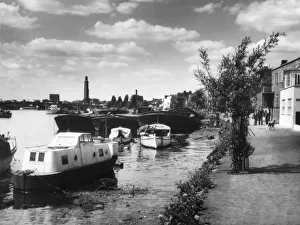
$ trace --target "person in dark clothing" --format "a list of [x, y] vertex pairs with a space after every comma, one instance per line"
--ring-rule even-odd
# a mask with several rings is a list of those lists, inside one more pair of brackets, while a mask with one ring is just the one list
[[260, 106], [258, 110], [258, 116], [257, 114], [258, 119], [258, 123], [259, 125], [263, 125], [263, 120], [262, 120], [264, 112], [261, 106]]

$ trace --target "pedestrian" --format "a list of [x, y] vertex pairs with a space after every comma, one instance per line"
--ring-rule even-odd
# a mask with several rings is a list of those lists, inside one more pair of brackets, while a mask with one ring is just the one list
[[253, 115], [254, 123], [254, 125], [257, 125], [258, 117], [258, 111], [256, 108], [255, 111]]
[[263, 110], [261, 106], [260, 106], [258, 110], [258, 123], [259, 125], [263, 125], [263, 119], [262, 121], [264, 112]]
[[266, 125], [268, 125], [268, 123], [270, 120], [270, 109], [268, 108], [267, 107], [265, 115]]

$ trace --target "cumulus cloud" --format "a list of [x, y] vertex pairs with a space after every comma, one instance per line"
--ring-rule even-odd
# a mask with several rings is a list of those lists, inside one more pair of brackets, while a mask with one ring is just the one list
[[199, 37], [199, 34], [193, 30], [189, 31], [184, 28], [177, 28], [165, 27], [158, 25], [152, 25], [142, 20], [138, 21], [132, 18], [122, 22], [118, 22], [113, 25], [105, 24], [100, 21], [97, 22], [94, 27], [86, 31], [90, 35], [96, 36], [100, 38], [113, 39], [142, 39], [158, 41], [177, 41], [188, 40], [193, 39]]
[[118, 45], [108, 44], [101, 44], [94, 42], [83, 42], [68, 40], [49, 39], [41, 38], [36, 38], [25, 45], [21, 45], [18, 43], [7, 43], [2, 45], [3, 50], [9, 52], [26, 52], [27, 54], [36, 55], [60, 57], [98, 57], [103, 56], [107, 54], [111, 54], [134, 55], [136, 54], [141, 55], [147, 55], [146, 51], [142, 48], [138, 46], [133, 42], [125, 42]]
[[186, 58], [184, 60], [190, 63], [195, 63], [199, 62], [199, 60], [198, 51], [201, 46], [207, 49], [209, 56], [210, 59], [216, 61], [220, 61], [223, 55], [227, 55], [228, 53], [232, 53], [234, 52], [234, 48], [225, 44], [224, 41], [220, 41], [202, 40], [204, 41], [194, 42], [176, 42], [176, 43], [172, 45], [179, 51], [186, 54], [190, 54], [193, 55]]
[[215, 12], [216, 10], [217, 9], [222, 7], [223, 2], [218, 2], [220, 3], [210, 3], [205, 5], [201, 7], [195, 8], [195, 12], [200, 13], [206, 13], [211, 14]]
[[87, 16], [93, 14], [109, 13], [113, 11], [113, 8], [109, 1], [110, 0], [91, 0], [86, 4], [82, 4], [66, 5], [64, 1], [60, 0], [18, 0], [19, 3], [25, 8], [31, 11], [36, 12], [44, 12], [52, 14], [56, 14], [60, 15], [65, 14], [71, 14], [83, 16]]
[[222, 10], [229, 12], [229, 14], [233, 15], [237, 15], [239, 12], [245, 8], [246, 8], [246, 5], [244, 3], [238, 2], [240, 3], [237, 3], [232, 6], [228, 6], [224, 7], [224, 9]]
[[112, 62], [106, 61], [102, 61], [98, 63], [97, 66], [98, 68], [102, 68], [109, 67], [116, 68], [127, 67], [128, 65], [127, 63], [121, 62]]
[[244, 9], [239, 12], [236, 18], [236, 23], [245, 29], [253, 28], [259, 31], [263, 32], [270, 33], [274, 31], [286, 31], [291, 30], [295, 28], [298, 29], [300, 24], [300, 13], [299, 15], [300, 7], [300, 0], [264, 0], [266, 1], [256, 2], [258, 1], [253, 2]]
[[36, 21], [39, 20], [35, 17], [30, 17], [22, 15], [20, 12], [19, 6], [14, 4], [10, 5], [8, 5], [4, 3], [0, 3], [0, 19], [1, 17], [0, 25], [3, 24], [10, 27], [22, 29], [32, 29], [38, 27], [38, 24], [37, 26]]
[[121, 13], [122, 14], [128, 14], [132, 13], [134, 9], [136, 9], [139, 5], [139, 3], [133, 2], [124, 2], [120, 4], [116, 7], [117, 12]]

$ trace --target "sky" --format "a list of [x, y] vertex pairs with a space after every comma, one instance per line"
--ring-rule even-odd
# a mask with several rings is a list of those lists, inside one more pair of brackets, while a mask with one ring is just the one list
[[249, 36], [253, 42], [253, 46], [269, 36], [273, 32], [285, 32], [286, 36], [280, 38], [279, 44], [267, 57], [266, 64], [274, 68], [280, 65], [282, 58], [289, 61], [300, 57], [300, 0], [260, 0], [256, 1], [226, 0], [222, 1], [194, 0], [13, 0], [1, 0], [0, 5], [0, 99], [6, 100], [39, 99], [48, 99], [50, 94], [59, 94], [61, 100], [83, 100], [84, 77], [88, 75], [90, 97], [109, 101], [114, 94], [116, 97], [135, 94], [135, 90], [147, 100], [154, 98], [161, 98], [165, 95], [185, 91], [194, 91], [201, 86], [195, 78], [194, 71], [200, 64], [198, 50], [201, 46], [207, 48], [212, 67], [216, 67], [224, 54], [232, 53], [245, 36]]

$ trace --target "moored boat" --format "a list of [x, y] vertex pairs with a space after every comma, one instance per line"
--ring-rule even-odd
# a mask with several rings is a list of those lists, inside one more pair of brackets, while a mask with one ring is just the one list
[[57, 105], [50, 105], [46, 111], [46, 114], [57, 114], [59, 111], [60, 110]]
[[8, 136], [10, 135], [4, 136], [3, 134], [1, 135], [0, 136], [0, 174], [4, 173], [5, 172], [10, 169], [10, 166], [14, 155], [17, 150], [17, 146], [16, 139], [12, 137]]
[[158, 148], [162, 148], [170, 145], [171, 143], [171, 129], [169, 126], [162, 124], [152, 124], [150, 125], [146, 125], [140, 128], [140, 133], [139, 131], [141, 145], [148, 147], [157, 149]]
[[143, 126], [147, 124], [151, 124], [156, 123], [164, 124], [172, 128], [172, 133], [177, 134], [186, 133], [190, 133], [196, 130], [198, 126], [198, 122], [197, 122], [199, 115], [191, 109], [184, 108], [179, 110], [163, 111], [154, 111], [145, 113], [138, 116], [139, 126]]
[[12, 114], [9, 110], [0, 109], [0, 118], [11, 118]]
[[120, 144], [128, 144], [133, 141], [133, 138], [131, 134], [131, 130], [129, 128], [121, 127], [115, 127], [117, 128], [112, 128], [109, 137], [112, 141], [118, 142]]
[[40, 189], [46, 189], [66, 187], [71, 184], [95, 178], [110, 173], [118, 157], [118, 143], [108, 140], [93, 138], [90, 133], [78, 132], [61, 132], [56, 134], [51, 142], [48, 146], [39, 146], [26, 148], [23, 160], [22, 171], [16, 171], [13, 176], [13, 186], [15, 190], [30, 191], [34, 191]]

